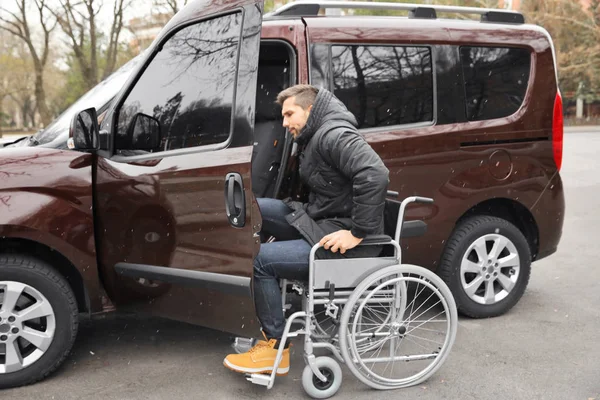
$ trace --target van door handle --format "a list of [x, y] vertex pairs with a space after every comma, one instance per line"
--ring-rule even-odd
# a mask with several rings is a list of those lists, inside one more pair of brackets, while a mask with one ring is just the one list
[[227, 216], [231, 225], [240, 228], [245, 225], [246, 209], [245, 195], [242, 177], [239, 173], [230, 173], [226, 175], [225, 182], [225, 203]]

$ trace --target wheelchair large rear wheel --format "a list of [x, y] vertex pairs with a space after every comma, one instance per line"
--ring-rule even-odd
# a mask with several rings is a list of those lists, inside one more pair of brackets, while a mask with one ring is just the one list
[[339, 330], [340, 349], [345, 362], [354, 375], [365, 384], [377, 389], [393, 389], [416, 385], [424, 381], [434, 374], [444, 362], [450, 351], [455, 339], [458, 321], [455, 302], [446, 284], [434, 273], [424, 268], [412, 265], [395, 265], [380, 270], [372, 274], [360, 283], [352, 293], [342, 313]]

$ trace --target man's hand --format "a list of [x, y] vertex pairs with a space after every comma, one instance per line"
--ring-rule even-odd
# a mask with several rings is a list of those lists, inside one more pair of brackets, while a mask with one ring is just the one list
[[321, 239], [320, 243], [326, 250], [330, 250], [335, 253], [339, 250], [342, 255], [348, 250], [352, 249], [362, 242], [363, 238], [355, 238], [349, 230], [341, 230], [330, 234], [326, 236]]

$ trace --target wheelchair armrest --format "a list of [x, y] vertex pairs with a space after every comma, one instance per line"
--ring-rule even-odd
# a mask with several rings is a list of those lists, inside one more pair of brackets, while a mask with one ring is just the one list
[[403, 238], [416, 237], [424, 235], [427, 231], [427, 225], [424, 221], [420, 220], [413, 220], [411, 221], [405, 221], [402, 226], [401, 237]]
[[359, 245], [379, 245], [388, 244], [392, 242], [392, 238], [390, 236], [384, 235], [369, 235], [364, 238], [363, 239]]

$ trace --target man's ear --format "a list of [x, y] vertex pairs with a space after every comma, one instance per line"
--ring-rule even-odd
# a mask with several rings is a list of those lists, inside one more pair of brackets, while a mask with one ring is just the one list
[[311, 112], [311, 111], [313, 107], [313, 105], [309, 105], [307, 111], [307, 112]]

